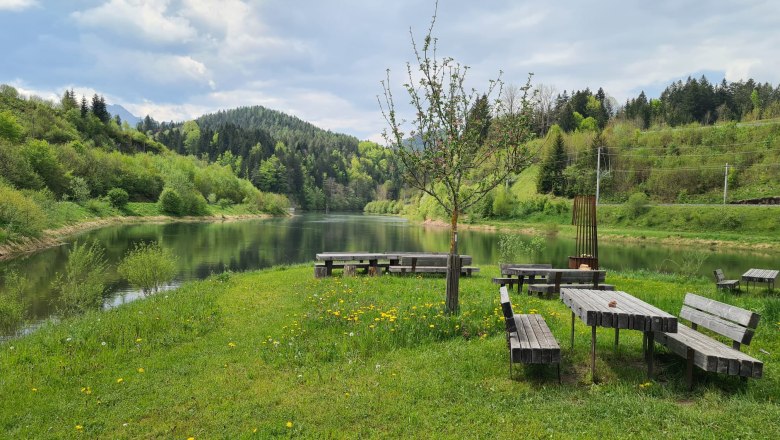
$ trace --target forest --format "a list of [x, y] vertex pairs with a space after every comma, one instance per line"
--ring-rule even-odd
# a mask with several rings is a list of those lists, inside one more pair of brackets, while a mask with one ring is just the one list
[[196, 156], [208, 161], [230, 166], [238, 176], [249, 180], [262, 191], [285, 194], [299, 207], [306, 210], [361, 210], [370, 200], [398, 197], [402, 184], [397, 161], [392, 151], [372, 142], [360, 141], [354, 137], [323, 130], [298, 118], [258, 106], [221, 111], [181, 123], [159, 123], [148, 116], [139, 123], [138, 129], [177, 153]]
[[283, 213], [289, 204], [285, 197], [258, 190], [247, 180], [239, 178], [229, 164], [210, 163], [194, 156], [183, 156], [171, 151], [164, 145], [109, 114], [104, 99], [96, 94], [90, 102], [83, 96], [79, 102], [72, 90], [65, 91], [59, 103], [20, 95], [16, 89], [7, 85], [0, 85], [0, 242], [38, 236], [43, 230], [58, 227], [92, 217], [131, 215], [148, 215], [128, 209], [128, 202], [150, 202], [156, 205], [152, 214], [185, 215], [208, 215], [217, 207], [242, 206], [244, 212]]

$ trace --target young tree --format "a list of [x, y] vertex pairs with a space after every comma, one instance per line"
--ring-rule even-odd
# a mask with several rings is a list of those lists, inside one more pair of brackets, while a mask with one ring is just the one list
[[491, 103], [490, 96], [495, 93], [500, 97], [502, 83], [499, 79], [490, 81], [484, 93], [466, 87], [467, 67], [448, 57], [438, 58], [436, 38], [432, 35], [436, 17], [435, 11], [430, 26], [420, 48], [410, 31], [416, 66], [407, 63], [408, 81], [403, 87], [410, 97], [412, 118], [408, 123], [400, 117], [391, 91], [389, 69], [382, 83], [385, 98], [378, 97], [380, 108], [389, 127], [384, 133], [385, 140], [397, 153], [404, 166], [405, 177], [410, 185], [430, 195], [450, 218], [451, 231], [447, 278], [446, 306], [450, 313], [458, 310], [458, 293], [459, 267], [457, 230], [459, 215], [478, 202], [512, 173], [519, 172], [527, 165], [531, 155], [525, 144], [530, 137], [528, 92], [531, 77], [522, 89], [523, 93], [517, 112], [511, 113], [504, 111], [500, 98]]

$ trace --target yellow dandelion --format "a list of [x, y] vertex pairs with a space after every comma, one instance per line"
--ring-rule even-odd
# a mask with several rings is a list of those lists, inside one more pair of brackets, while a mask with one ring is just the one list
[[254, 428], [252, 432], [255, 433], [259, 432], [258, 431], [258, 428]]
[[84, 426], [76, 424], [78, 425], [75, 425], [75, 430], [78, 431], [82, 431]]
[[195, 440], [195, 437], [188, 437], [188, 439], [186, 440]]
[[137, 369], [138, 373], [144, 373], [145, 371], [145, 369], [141, 367], [140, 367]]
[[230, 342], [229, 341], [228, 346], [232, 348], [232, 347], [236, 347], [236, 344], [234, 342]]
[[435, 328], [435, 325], [434, 324], [430, 324], [429, 327], [430, 328]]
[[36, 392], [39, 390], [37, 388], [33, 387], [32, 390], [32, 392]]
[[138, 343], [142, 342], [142, 337], [141, 339], [140, 337], [136, 339], [135, 342]]
[[120, 384], [124, 382], [124, 379], [122, 378], [117, 378], [116, 381], [116, 383]]
[[293, 427], [293, 423], [291, 421], [287, 421], [286, 426], [288, 429]]

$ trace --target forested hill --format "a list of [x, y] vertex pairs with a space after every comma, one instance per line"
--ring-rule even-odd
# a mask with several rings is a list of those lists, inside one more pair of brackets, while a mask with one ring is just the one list
[[375, 197], [396, 197], [402, 185], [393, 155], [385, 148], [370, 142], [360, 142], [354, 137], [324, 130], [293, 116], [258, 106], [221, 111], [182, 123], [158, 123], [147, 116], [139, 125], [140, 130], [148, 133], [172, 150], [184, 154], [190, 154], [233, 167], [237, 174], [248, 179], [261, 190], [286, 194], [302, 208], [310, 210], [358, 210]]

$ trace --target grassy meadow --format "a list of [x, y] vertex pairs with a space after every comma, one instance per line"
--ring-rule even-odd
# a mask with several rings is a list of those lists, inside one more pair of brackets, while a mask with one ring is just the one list
[[135, 438], [205, 439], [220, 438], [615, 438], [779, 438], [780, 386], [777, 363], [780, 358], [780, 296], [757, 289], [743, 294], [718, 293], [709, 280], [641, 272], [607, 274], [610, 283], [676, 315], [687, 290], [760, 312], [762, 316], [754, 341], [744, 351], [765, 362], [763, 379], [746, 381], [697, 371], [694, 392], [685, 390], [683, 360], [656, 346], [656, 379], [648, 383], [641, 353], [641, 332], [622, 331], [620, 350], [615, 354], [611, 329], [598, 329], [597, 366], [598, 384], [592, 385], [588, 363], [590, 330], [577, 320], [574, 350], [569, 350], [570, 311], [560, 302], [511, 293], [516, 312], [543, 314], [563, 349], [562, 386], [557, 383], [554, 366], [517, 366], [514, 381], [508, 378], [508, 362], [497, 288], [489, 280], [497, 274], [497, 267], [483, 267], [482, 274], [461, 280], [461, 313], [455, 317], [443, 314], [444, 279], [431, 277], [395, 276], [313, 279], [311, 264], [239, 274], [222, 274], [101, 313], [95, 312], [49, 324], [27, 336], [0, 344], [0, 430], [5, 438]]

